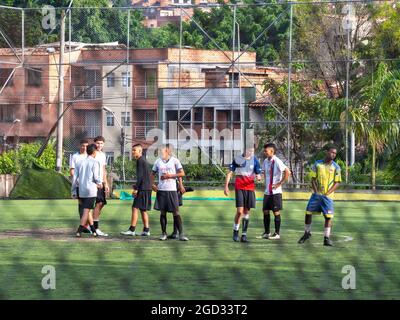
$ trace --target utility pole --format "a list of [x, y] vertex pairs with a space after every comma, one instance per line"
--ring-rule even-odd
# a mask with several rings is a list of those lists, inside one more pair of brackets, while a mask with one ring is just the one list
[[63, 146], [63, 119], [62, 115], [64, 107], [64, 55], [65, 47], [65, 10], [61, 10], [60, 33], [60, 41], [59, 64], [58, 72], [59, 78], [58, 106], [58, 118], [61, 117], [57, 127], [57, 137], [56, 160], [56, 171], [61, 173], [62, 168]]

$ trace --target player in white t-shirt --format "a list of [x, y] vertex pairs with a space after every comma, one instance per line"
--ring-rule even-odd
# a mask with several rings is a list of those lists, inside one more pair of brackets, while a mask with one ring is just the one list
[[[70, 157], [69, 168], [70, 177], [73, 178], [74, 176], [75, 169], [79, 163], [83, 160], [87, 158], [87, 148], [88, 144], [89, 144], [87, 139], [84, 139], [80, 140], [80, 147], [79, 152], [77, 152]], [[83, 209], [81, 201], [78, 196], [78, 210], [80, 218], [82, 218], [83, 213]], [[90, 233], [89, 229], [86, 230], [88, 231], [84, 230], [83, 232], [88, 233]], [[79, 193], [79, 189], [77, 192]]]
[[105, 138], [101, 136], [97, 136], [94, 140], [97, 150], [95, 158], [100, 164], [100, 175], [102, 178], [103, 184], [103, 188], [99, 188], [96, 200], [96, 205], [93, 214], [94, 225], [96, 229], [97, 236], [103, 236], [107, 237], [108, 235], [100, 230], [99, 225], [99, 220], [102, 208], [107, 204], [106, 196], [109, 192], [109, 188], [107, 178], [106, 163], [107, 165], [106, 157], [105, 153], [102, 151], [104, 147], [105, 142]]
[[[281, 221], [280, 210], [282, 210], [282, 185], [289, 177], [291, 173], [289, 169], [276, 155], [276, 145], [272, 143], [264, 144], [264, 153], [266, 157], [263, 163], [262, 168], [265, 179], [265, 192], [263, 202], [264, 224], [265, 231], [261, 238], [275, 240], [280, 239], [280, 229]], [[270, 234], [270, 211], [272, 211], [274, 215], [275, 231], [273, 235]]]
[[[190, 240], [184, 236], [183, 231], [182, 220], [179, 211], [179, 200], [178, 196], [176, 178], [183, 177], [185, 174], [181, 163], [177, 158], [172, 155], [172, 146], [168, 144], [161, 148], [161, 157], [157, 159], [153, 165], [151, 179], [152, 188], [156, 193], [156, 199], [154, 209], [160, 211], [160, 221], [162, 233], [160, 240], [164, 241], [168, 238], [166, 229], [167, 223], [167, 212], [172, 212], [175, 226], [177, 226], [179, 234], [179, 240], [184, 241]], [[153, 183], [156, 175], [158, 175], [159, 181], [157, 186]]]

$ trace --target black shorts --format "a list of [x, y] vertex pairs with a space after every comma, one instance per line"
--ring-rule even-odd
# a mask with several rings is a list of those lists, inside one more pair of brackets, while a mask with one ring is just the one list
[[152, 191], [149, 191], [139, 190], [136, 195], [133, 201], [132, 208], [136, 208], [140, 210], [146, 211], [151, 210], [151, 197]]
[[270, 210], [274, 212], [277, 212], [281, 210], [282, 210], [283, 206], [282, 205], [282, 194], [280, 193], [276, 194], [268, 195], [264, 195], [263, 204], [263, 211]]
[[96, 204], [99, 203], [103, 203], [103, 205], [106, 205], [107, 204], [105, 191], [104, 184], [103, 187], [97, 191]]
[[176, 191], [158, 191], [156, 195], [155, 206], [154, 204], [154, 209], [159, 211], [174, 212], [178, 211], [179, 209], [179, 205], [178, 192]]
[[96, 201], [96, 197], [92, 197], [90, 198], [80, 198], [81, 202], [81, 207], [82, 205], [83, 209], [94, 209]]
[[237, 208], [240, 207], [247, 209], [255, 208], [256, 206], [256, 201], [255, 192], [250, 190], [235, 190], [236, 206]]

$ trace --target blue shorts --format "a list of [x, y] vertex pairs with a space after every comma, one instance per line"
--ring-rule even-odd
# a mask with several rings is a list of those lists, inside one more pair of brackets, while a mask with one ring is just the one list
[[327, 218], [333, 218], [334, 212], [334, 207], [333, 200], [326, 196], [318, 194], [313, 193], [310, 199], [309, 200], [306, 210], [306, 214], [321, 213]]

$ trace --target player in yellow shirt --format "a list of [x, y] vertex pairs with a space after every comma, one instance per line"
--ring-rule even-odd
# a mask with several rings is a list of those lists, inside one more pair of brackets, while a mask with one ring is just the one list
[[324, 246], [332, 246], [333, 244], [330, 238], [330, 234], [332, 226], [332, 221], [334, 214], [333, 193], [338, 187], [341, 180], [341, 170], [339, 165], [334, 161], [337, 154], [337, 149], [334, 147], [330, 147], [327, 152], [324, 160], [317, 160], [311, 168], [312, 172], [312, 185], [313, 193], [310, 198], [306, 209], [305, 224], [305, 232], [298, 242], [298, 243], [302, 244], [311, 237], [311, 232], [312, 214], [317, 213], [322, 213], [325, 219], [324, 238]]

